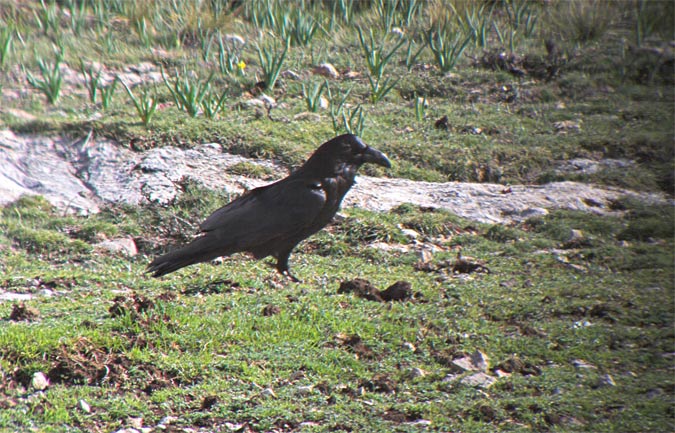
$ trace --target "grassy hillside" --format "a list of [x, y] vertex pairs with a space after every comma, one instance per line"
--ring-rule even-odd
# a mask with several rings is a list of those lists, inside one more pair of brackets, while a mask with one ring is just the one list
[[[155, 281], [142, 273], [150, 258], [172, 244], [188, 239], [197, 223], [226, 199], [188, 182], [183, 196], [169, 207], [114, 207], [88, 218], [64, 215], [40, 198], [23, 198], [0, 212], [0, 295], [32, 295], [28, 300], [0, 301], [0, 431], [113, 431], [126, 427], [165, 425], [167, 431], [513, 431], [669, 431], [673, 429], [673, 226], [673, 208], [626, 199], [614, 203], [624, 216], [607, 217], [558, 211], [511, 226], [477, 224], [441, 211], [402, 206], [384, 215], [350, 208], [343, 218], [302, 244], [290, 259], [299, 285], [277, 276], [269, 263], [235, 255], [216, 266], [204, 263]], [[22, 2], [0, 0], [0, 122], [17, 132], [115, 138], [133, 149], [217, 141], [231, 152], [279, 160], [291, 167], [301, 162], [321, 142], [348, 129], [392, 157], [393, 169], [369, 173], [417, 180], [534, 183], [568, 179], [669, 194], [673, 191], [673, 107], [672, 2], [378, 1], [251, 1], [167, 2], [114, 0]], [[399, 280], [411, 283], [412, 299], [382, 303], [340, 291], [341, 283], [362, 277], [382, 291]], [[576, 158], [630, 160], [592, 173], [560, 171], [559, 162]], [[479, 350], [488, 361], [481, 370], [496, 382], [471, 384], [475, 372], [455, 365]], [[113, 253], [98, 244], [119, 237], [133, 239], [140, 252], [135, 256]], [[312, 72], [324, 61], [333, 64], [341, 75], [329, 79]], [[263, 93], [275, 99], [274, 105], [248, 106]], [[40, 392], [39, 372], [48, 378], [50, 385]], [[314, 110], [322, 95], [329, 106]]]

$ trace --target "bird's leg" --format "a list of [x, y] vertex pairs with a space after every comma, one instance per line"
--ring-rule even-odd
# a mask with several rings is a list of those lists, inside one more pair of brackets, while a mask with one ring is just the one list
[[288, 261], [291, 253], [291, 248], [289, 250], [282, 252], [278, 255], [277, 260], [276, 268], [279, 273], [287, 277], [293, 282], [297, 283], [302, 282], [290, 273]]

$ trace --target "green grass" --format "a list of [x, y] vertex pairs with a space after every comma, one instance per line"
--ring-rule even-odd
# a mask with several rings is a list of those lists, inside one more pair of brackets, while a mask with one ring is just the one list
[[[202, 263], [155, 281], [143, 273], [147, 262], [171, 245], [190, 240], [199, 221], [230, 199], [186, 181], [180, 198], [169, 207], [109, 207], [91, 217], [65, 216], [40, 197], [24, 197], [0, 211], [0, 290], [35, 296], [25, 304], [40, 311], [33, 321], [9, 321], [17, 302], [0, 301], [0, 431], [114, 431], [127, 426], [129, 417], [142, 417], [146, 426], [154, 426], [167, 415], [176, 416], [175, 426], [228, 432], [227, 422], [255, 431], [595, 431], [673, 431], [673, 246], [675, 216], [671, 205], [650, 205], [628, 197], [613, 204], [623, 214], [612, 217], [560, 211], [516, 225], [485, 225], [405, 204], [383, 215], [356, 209], [344, 210], [345, 217], [300, 245], [290, 263], [302, 283], [290, 284], [276, 274], [268, 259], [256, 263], [239, 254], [216, 266]], [[0, 25], [13, 31], [0, 73], [3, 105], [0, 121], [14, 132], [114, 138], [139, 150], [166, 145], [189, 147], [208, 142], [219, 142], [225, 151], [296, 166], [337, 131], [330, 118], [343, 94], [345, 110], [362, 109], [364, 141], [385, 152], [394, 162], [392, 170], [364, 167], [365, 174], [432, 181], [468, 181], [513, 184], [571, 180], [673, 195], [673, 64], [630, 48], [628, 40], [649, 46], [651, 38], [672, 39], [672, 23], [657, 18], [651, 4], [629, 13], [613, 3], [530, 3], [526, 11], [535, 21], [516, 23], [521, 1], [480, 9], [461, 2], [399, 2], [398, 9], [379, 1], [335, 2], [335, 10], [321, 2], [255, 0], [235, 8], [219, 2], [144, 2], [94, 0], [72, 14], [59, 13], [66, 3], [0, 1]], [[214, 120], [195, 107], [187, 114], [161, 82], [131, 89], [136, 96], [149, 89], [156, 107], [145, 123], [120, 85], [106, 108], [90, 103], [85, 86], [64, 80], [53, 106], [15, 74], [23, 68], [39, 77], [38, 60], [57, 57], [77, 75], [80, 62], [98, 62], [114, 75], [142, 62], [180, 73], [187, 89], [208, 75], [210, 90], [225, 102]], [[442, 73], [429, 46], [421, 50], [413, 65], [404, 48], [393, 53], [379, 79], [394, 86], [373, 99], [367, 59], [383, 55], [359, 44], [357, 28], [372, 30], [378, 41], [400, 25], [405, 48], [413, 40], [416, 54], [433, 23], [445, 22], [448, 35], [466, 31], [459, 17], [486, 20], [485, 33], [466, 47], [449, 74]], [[488, 355], [492, 376], [500, 365], [524, 365], [485, 391], [445, 379], [452, 371], [450, 360], [479, 349]], [[325, 60], [356, 76], [327, 80], [334, 106], [318, 111], [319, 121], [293, 120], [308, 108], [301, 84], [316, 80], [309, 71]], [[364, 277], [381, 289], [403, 279], [418, 293], [415, 302], [380, 304], [336, 292], [341, 281]], [[560, 173], [555, 162], [575, 158], [632, 160], [631, 169], [609, 168], [590, 174]], [[265, 72], [255, 44], [278, 46], [285, 37], [295, 38], [285, 54], [282, 70]], [[131, 258], [109, 254], [95, 244], [116, 237], [133, 237], [141, 254]], [[441, 249], [424, 265], [401, 228], [414, 230]], [[242, 102], [259, 93], [264, 76], [278, 105], [269, 111], [243, 108]], [[242, 162], [230, 168], [230, 174], [266, 179], [274, 174], [265, 167]], [[49, 375], [53, 384], [42, 394], [30, 389], [31, 376], [39, 370]], [[209, 37], [239, 33], [247, 44], [232, 41], [208, 48]], [[452, 274], [458, 255], [484, 272]], [[411, 248], [409, 252], [384, 251], [367, 246], [377, 240]], [[554, 122], [578, 121], [581, 129], [557, 132]], [[236, 59], [236, 74], [220, 66], [218, 57]], [[501, 64], [489, 53], [512, 52], [512, 64]], [[13, 117], [11, 109], [28, 111], [37, 121]], [[429, 103], [422, 116], [415, 112], [415, 97]], [[552, 62], [560, 69], [549, 77], [544, 67]], [[547, 38], [556, 42], [553, 54], [545, 50]], [[287, 68], [299, 74], [299, 81], [282, 74]], [[344, 343], [358, 335], [364, 347]], [[574, 367], [579, 358], [596, 368]], [[617, 386], [601, 385], [607, 373]], [[508, 71], [509, 67], [527, 71], [523, 77]], [[427, 373], [413, 378], [414, 367]], [[92, 407], [82, 411], [81, 398]]]
[[[16, 431], [35, 425], [55, 431], [111, 430], [120, 427], [126, 418], [142, 416], [146, 425], [155, 425], [164, 415], [178, 415], [177, 425], [215, 426], [222, 422], [247, 423], [255, 431], [312, 421], [316, 431], [353, 430], [418, 430], [401, 420], [427, 419], [435, 430], [592, 430], [657, 431], [670, 428], [672, 416], [670, 361], [665, 355], [673, 350], [673, 239], [664, 228], [649, 233], [664, 235], [647, 241], [636, 235], [625, 245], [626, 230], [664, 212], [626, 199], [630, 220], [560, 211], [512, 228], [471, 223], [444, 212], [428, 212], [406, 205], [385, 216], [363, 211], [346, 211], [347, 218], [301, 245], [291, 262], [302, 284], [285, 283], [268, 264], [236, 256], [218, 266], [198, 265], [156, 281], [142, 275], [153, 246], [139, 241], [141, 256], [122, 258], [88, 250], [66, 260], [37, 252], [55, 249], [54, 239], [40, 239], [45, 245], [27, 244], [25, 232], [3, 232], [0, 277], [5, 291], [37, 293], [42, 286], [52, 288], [54, 296], [37, 296], [27, 303], [41, 313], [31, 322], [7, 322], [0, 330], [0, 361], [7, 386], [1, 397], [8, 407], [0, 418], [3, 428]], [[112, 222], [120, 234], [141, 234], [139, 240], [167, 236], [166, 227], [147, 225], [150, 219], [194, 209], [197, 214], [210, 208], [198, 190], [188, 188], [185, 200], [168, 209], [118, 210], [87, 218], [59, 217], [42, 200], [24, 199], [3, 211], [2, 226], [11, 226], [20, 220], [34, 231], [52, 233], [66, 248], [84, 232], [89, 240], [109, 235]], [[381, 253], [366, 246], [376, 240], [407, 244], [397, 226], [416, 229], [445, 249], [432, 257], [436, 265], [455, 258], [454, 245], [462, 245], [462, 256], [482, 261], [490, 272], [453, 276], [444, 271], [417, 271], [413, 253]], [[515, 372], [485, 391], [443, 380], [450, 371], [448, 360], [478, 349], [489, 355], [491, 369], [514, 357], [534, 367], [535, 375]], [[382, 289], [400, 279], [411, 282], [419, 300], [413, 303], [380, 304], [337, 293], [339, 282], [361, 276]], [[24, 388], [36, 370], [50, 375], [53, 383], [39, 399], [24, 399]], [[591, 242], [576, 246], [565, 245], [570, 227], [582, 231]], [[340, 341], [356, 334], [369, 349], [356, 352]], [[597, 368], [580, 370], [571, 363], [581, 358]], [[617, 387], [599, 386], [604, 374], [612, 375]], [[0, 305], [0, 317], [7, 318], [13, 306], [6, 302]], [[78, 409], [79, 398], [93, 407], [90, 414]], [[278, 314], [264, 315], [265, 305], [278, 306]], [[413, 367], [428, 372], [424, 377], [410, 377]], [[203, 409], [203, 402], [215, 396], [215, 404]], [[276, 397], [265, 396], [263, 389], [271, 387]]]

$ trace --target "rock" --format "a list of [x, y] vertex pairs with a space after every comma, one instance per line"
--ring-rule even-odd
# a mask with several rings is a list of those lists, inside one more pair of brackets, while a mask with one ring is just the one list
[[413, 241], [419, 238], [421, 236], [420, 235], [417, 231], [400, 226], [399, 225], [399, 229], [403, 235], [411, 241]]
[[390, 32], [391, 33], [400, 37], [404, 36], [404, 30], [399, 27], [393, 27]]
[[320, 122], [321, 118], [321, 117], [318, 113], [308, 112], [302, 112], [297, 114], [292, 118], [297, 121], [301, 121]]
[[225, 34], [224, 39], [228, 42], [242, 46], [246, 44], [246, 43], [245, 39], [241, 36], [240, 35], [231, 33], [232, 34]]
[[126, 428], [118, 430], [117, 431], [113, 433], [141, 433], [140, 431], [134, 428]]
[[406, 423], [412, 426], [428, 427], [432, 425], [432, 421], [423, 419], [419, 419], [408, 423]]
[[32, 377], [31, 384], [32, 388], [38, 391], [45, 390], [50, 384], [48, 379], [46, 375], [42, 372], [35, 372]]
[[313, 71], [314, 74], [323, 76], [328, 78], [335, 79], [339, 78], [341, 76], [337, 70], [332, 64], [328, 63], [323, 63], [314, 68]]
[[[272, 169], [277, 179], [285, 176], [288, 170], [270, 161], [262, 161], [224, 153], [221, 145], [210, 143], [190, 149], [166, 146], [137, 153], [109, 139], [91, 136], [76, 140], [16, 134], [9, 130], [0, 130], [0, 206], [14, 201], [24, 194], [41, 194], [61, 212], [89, 214], [98, 212], [101, 205], [121, 203], [136, 205], [152, 203], [168, 204], [182, 192], [181, 183], [191, 179], [207, 188], [235, 195], [244, 192], [242, 184], [251, 189], [271, 182], [237, 175], [223, 176], [229, 166], [242, 162], [256, 163]], [[543, 215], [554, 209], [578, 210], [603, 215], [620, 214], [611, 207], [621, 196], [631, 196], [647, 202], [664, 204], [673, 202], [661, 194], [637, 193], [616, 188], [606, 189], [577, 182], [557, 182], [541, 185], [512, 185], [510, 194], [503, 194], [504, 186], [499, 184], [446, 182], [440, 183], [358, 176], [357, 182], [343, 202], [343, 207], [358, 207], [373, 211], [387, 211], [404, 203], [447, 210], [461, 217], [484, 223], [511, 223]], [[265, 101], [258, 99], [260, 106], [265, 107]]]
[[413, 379], [426, 376], [428, 373], [422, 369], [420, 368], [414, 367], [409, 371], [408, 376], [409, 377]]
[[462, 375], [461, 374], [451, 373], [450, 373], [443, 378], [442, 382], [449, 383], [455, 382], [460, 379]]
[[[128, 417], [127, 420], [127, 424], [131, 427], [135, 429], [141, 429], [143, 426], [143, 418], [141, 417]], [[162, 424], [161, 420], [159, 424]]]
[[157, 427], [169, 425], [174, 423], [179, 420], [177, 416], [164, 416], [159, 422], [157, 426]]
[[599, 379], [597, 385], [597, 387], [615, 387], [616, 383], [613, 378], [610, 374], [603, 374]]
[[243, 103], [245, 107], [250, 107], [254, 108], [256, 107], [268, 109], [269, 108], [273, 108], [277, 105], [275, 99], [265, 94], [261, 94], [258, 98], [252, 98], [247, 100]]
[[469, 355], [461, 358], [456, 359], [452, 361], [452, 365], [458, 368], [462, 371], [480, 371], [484, 372], [488, 370], [488, 357], [482, 352], [478, 350]]
[[564, 121], [558, 121], [553, 123], [554, 129], [559, 133], [563, 134], [569, 132], [567, 131], [572, 131], [577, 132], [581, 130], [581, 126], [582, 120], [566, 120]]
[[266, 397], [277, 398], [277, 397], [272, 388], [266, 388], [262, 390], [260, 394], [261, 396]]
[[275, 99], [263, 93], [258, 97], [265, 103], [265, 106], [274, 108], [277, 104]]
[[291, 80], [301, 80], [302, 78], [299, 74], [291, 70], [285, 70], [280, 73], [280, 78]]
[[108, 251], [112, 253], [119, 254], [129, 257], [137, 256], [138, 250], [136, 245], [134, 239], [130, 238], [120, 238], [116, 239], [106, 240], [95, 245], [97, 248]]
[[406, 245], [396, 244], [390, 244], [385, 242], [376, 242], [367, 245], [371, 248], [387, 252], [391, 252], [404, 253], [410, 251], [410, 247]]
[[583, 231], [576, 229], [571, 229], [567, 240], [568, 243], [577, 242], [581, 241], [581, 240], [585, 239], [585, 235], [584, 235]]
[[32, 299], [34, 295], [30, 294], [25, 294], [6, 292], [2, 292], [4, 293], [0, 293], [0, 301], [27, 301]]
[[311, 386], [299, 386], [297, 387], [296, 388], [296, 392], [300, 395], [306, 396], [311, 394], [312, 393], [314, 388]]
[[595, 160], [583, 158], [575, 158], [569, 160], [557, 161], [555, 171], [559, 174], [593, 174], [605, 169], [612, 169], [616, 170], [625, 169], [629, 169], [635, 166], [635, 162], [624, 159], [616, 159], [606, 158], [608, 159]]
[[465, 385], [483, 388], [489, 388], [497, 382], [497, 379], [483, 372], [479, 372], [462, 378], [460, 382]]
[[597, 369], [597, 367], [593, 365], [586, 362], [585, 360], [581, 359], [576, 359], [571, 362], [573, 366], [577, 368], [588, 369]]
[[402, 347], [406, 350], [414, 353], [416, 350], [416, 348], [412, 343], [408, 342], [404, 342], [402, 345]]
[[81, 399], [78, 401], [78, 405], [81, 410], [86, 413], [90, 413], [91, 412], [91, 408], [89, 404], [83, 399]]

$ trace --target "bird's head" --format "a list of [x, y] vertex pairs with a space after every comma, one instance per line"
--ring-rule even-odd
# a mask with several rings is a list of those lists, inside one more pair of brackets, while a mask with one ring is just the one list
[[343, 134], [330, 140], [319, 147], [308, 161], [308, 163], [313, 160], [326, 162], [330, 165], [335, 166], [346, 164], [352, 165], [358, 167], [365, 163], [372, 163], [380, 165], [387, 168], [391, 168], [391, 163], [385, 154], [378, 150], [368, 146], [358, 137], [352, 134]]

